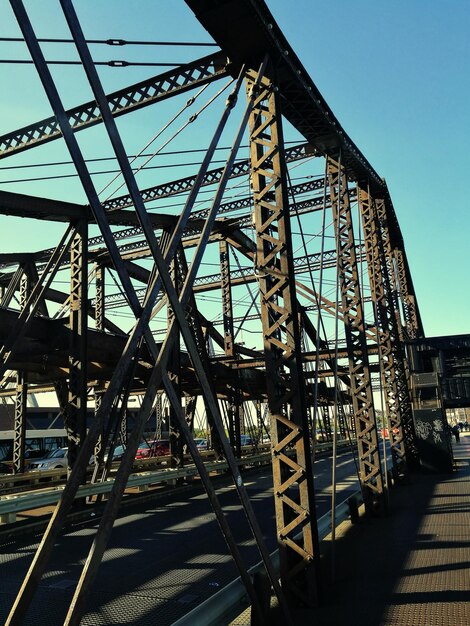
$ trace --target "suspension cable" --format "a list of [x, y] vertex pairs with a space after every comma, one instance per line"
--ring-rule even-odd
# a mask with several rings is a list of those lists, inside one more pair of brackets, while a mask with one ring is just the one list
[[[201, 46], [208, 47], [218, 47], [219, 44], [207, 42], [188, 42], [166, 41], [155, 41], [129, 40], [118, 38], [110, 38], [106, 39], [89, 39], [84, 41], [88, 44], [101, 44], [113, 46], [136, 45], [163, 46], [188, 46], [197, 47]], [[41, 43], [75, 43], [73, 39], [59, 38], [38, 38], [37, 41]], [[24, 42], [24, 39], [20, 37], [0, 37], [0, 42]]]
[[[93, 61], [94, 66], [105, 66], [113, 68], [136, 67], [171, 67], [173, 68], [185, 65], [181, 62], [138, 62], [122, 60], [111, 60], [107, 61]], [[49, 65], [74, 66], [82, 65], [82, 61], [72, 60], [48, 60], [45, 62]], [[23, 65], [27, 65], [34, 64], [34, 61], [29, 59], [0, 59], [0, 64]]]
[[[207, 108], [231, 85], [236, 81], [232, 79], [225, 85], [194, 114], [188, 118], [188, 119], [176, 132], [161, 145], [159, 149], [154, 152], [151, 156], [147, 158], [141, 166], [134, 171], [134, 175], [140, 171], [162, 150], [167, 146], [184, 130], [192, 123], [196, 120], [199, 115]], [[113, 194], [117, 193], [125, 184], [124, 181], [113, 193], [105, 199], [105, 201], [109, 200]], [[200, 90], [202, 91], [209, 85], [206, 85]]]
[[[207, 87], [209, 85], [204, 85], [196, 94], [196, 95], [189, 99], [187, 101], [180, 109], [170, 120], [167, 124], [166, 124], [155, 134], [153, 138], [149, 140], [145, 146], [129, 161], [131, 165], [137, 158], [141, 157], [145, 150], [152, 145], [152, 144], [184, 111], [191, 106]], [[100, 195], [123, 173], [119, 170], [115, 177], [110, 181], [99, 191], [98, 195]], [[149, 158], [154, 158], [152, 157], [156, 155], [149, 155]]]

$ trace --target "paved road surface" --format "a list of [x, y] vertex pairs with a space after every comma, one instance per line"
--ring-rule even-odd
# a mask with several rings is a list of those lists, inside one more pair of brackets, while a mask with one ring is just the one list
[[[82, 621], [83, 626], [155, 623], [166, 626], [214, 593], [238, 575], [229, 555], [205, 494], [192, 490], [178, 501], [172, 501], [171, 497], [141, 504], [130, 513], [127, 509], [116, 523], [110, 543], [88, 602], [88, 611]], [[64, 534], [56, 547], [50, 568], [44, 576], [25, 623], [34, 626], [51, 626], [62, 624], [97, 524], [88, 522]], [[0, 547], [0, 624], [4, 621], [34, 553], [39, 537], [17, 540]], [[270, 550], [276, 548], [271, 470], [247, 473], [245, 480], [250, 497]], [[248, 527], [233, 487], [225, 486], [218, 489], [219, 498], [248, 566], [261, 560], [251, 540]], [[318, 517], [331, 509], [331, 459], [319, 458], [315, 466]], [[359, 489], [350, 452], [339, 454], [337, 465], [338, 503]]]

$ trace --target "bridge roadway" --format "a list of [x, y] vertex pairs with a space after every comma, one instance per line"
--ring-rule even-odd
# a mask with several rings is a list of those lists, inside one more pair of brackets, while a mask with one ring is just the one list
[[[177, 498], [171, 493], [152, 499], [146, 494], [143, 502], [125, 508], [117, 521], [97, 579], [89, 598], [88, 611], [82, 620], [82, 625], [157, 623], [161, 626], [169, 625], [239, 575], [232, 562], [205, 495], [200, 488], [193, 486]], [[62, 535], [24, 624], [37, 626], [62, 624], [80, 571], [80, 565], [87, 552], [97, 525], [97, 518], [73, 526]], [[1, 541], [0, 550], [0, 624], [5, 620], [31, 560], [40, 535]], [[250, 497], [270, 550], [276, 549], [272, 481], [269, 468], [248, 471], [245, 476]], [[233, 488], [225, 477], [217, 492], [247, 564], [251, 565], [261, 560], [250, 539], [248, 528]], [[323, 457], [316, 460], [317, 516], [325, 514], [331, 507], [331, 458]], [[337, 458], [338, 502], [347, 498], [359, 488], [350, 452], [341, 452]]]

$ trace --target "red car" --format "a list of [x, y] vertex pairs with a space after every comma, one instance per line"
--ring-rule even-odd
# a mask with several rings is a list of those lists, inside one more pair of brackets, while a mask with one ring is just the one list
[[136, 453], [136, 459], [143, 459], [155, 457], [160, 456], [164, 456], [169, 455], [170, 451], [170, 447], [169, 440], [153, 440], [148, 442], [142, 442], [139, 447]]

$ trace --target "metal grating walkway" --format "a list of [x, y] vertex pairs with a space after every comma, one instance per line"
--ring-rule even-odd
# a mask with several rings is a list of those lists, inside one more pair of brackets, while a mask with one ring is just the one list
[[[322, 593], [324, 600], [321, 608], [297, 611], [294, 616], [294, 626], [435, 626], [465, 626], [470, 624], [470, 433], [463, 433], [459, 444], [453, 444], [457, 471], [450, 475], [414, 475], [411, 485], [394, 488], [391, 493], [389, 513], [385, 518], [367, 519], [363, 517], [354, 527], [348, 521], [338, 528], [335, 550], [335, 577], [332, 583], [331, 542], [327, 540], [322, 545]], [[232, 626], [249, 626], [250, 619], [249, 610], [229, 621]]]

